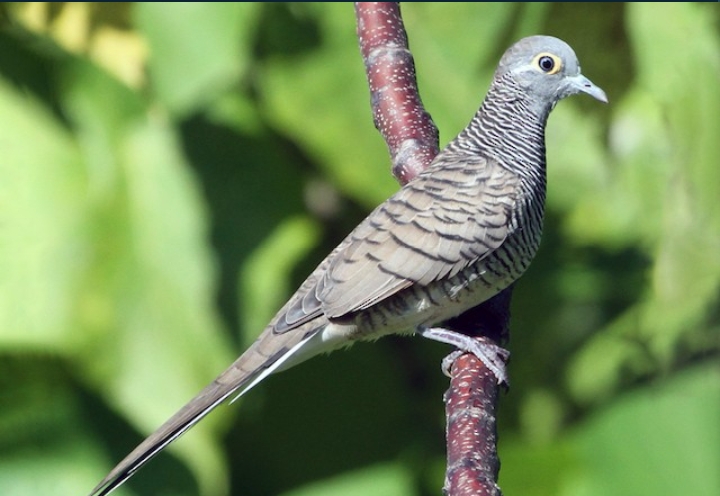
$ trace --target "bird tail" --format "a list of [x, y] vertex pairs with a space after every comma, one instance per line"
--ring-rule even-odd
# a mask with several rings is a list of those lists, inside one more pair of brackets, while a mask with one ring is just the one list
[[298, 363], [293, 358], [327, 323], [316, 321], [308, 322], [302, 326], [284, 334], [276, 334], [270, 327], [227, 369], [131, 452], [93, 489], [89, 496], [106, 496], [120, 486], [153, 457], [197, 423], [218, 405], [236, 393], [238, 398], [266, 377], [279, 369]]

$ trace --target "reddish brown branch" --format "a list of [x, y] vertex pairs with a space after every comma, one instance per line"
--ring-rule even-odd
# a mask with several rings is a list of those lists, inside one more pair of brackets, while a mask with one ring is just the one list
[[[438, 151], [438, 132], [430, 116], [424, 109], [418, 92], [413, 58], [408, 48], [408, 43], [398, 2], [359, 2], [355, 4], [358, 37], [370, 89], [374, 123], [386, 142], [392, 159], [392, 174], [404, 185], [430, 164]], [[496, 446], [496, 428], [495, 413], [497, 404], [498, 386], [495, 376], [474, 355], [466, 354], [456, 359], [452, 367], [450, 387], [446, 394], [448, 464], [444, 492], [451, 496], [490, 495], [496, 496], [501, 494], [496, 482], [499, 468]], [[472, 335], [482, 335], [500, 344], [507, 334], [511, 288], [496, 297], [447, 323], [449, 328]]]
[[497, 434], [495, 413], [497, 402], [498, 389], [495, 376], [473, 354], [464, 354], [455, 360], [451, 373], [451, 384], [445, 395], [447, 427], [447, 466], [444, 493], [454, 496], [499, 496], [501, 492], [496, 482], [499, 471], [499, 461], [496, 449]]
[[369, 84], [374, 123], [386, 142], [391, 156], [394, 175], [403, 185], [429, 165], [438, 152], [438, 132], [430, 116], [424, 109], [418, 92], [413, 58], [408, 48], [408, 43], [402, 20], [398, 2], [357, 2], [355, 6], [359, 42]]

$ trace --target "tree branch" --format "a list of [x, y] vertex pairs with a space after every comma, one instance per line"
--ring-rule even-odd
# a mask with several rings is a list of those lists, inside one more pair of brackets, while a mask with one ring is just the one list
[[[438, 151], [438, 132], [430, 116], [423, 108], [416, 82], [414, 62], [411, 54], [398, 2], [356, 2], [355, 6], [358, 38], [369, 84], [374, 124], [387, 144], [392, 161], [392, 172], [401, 184], [405, 184], [431, 163]], [[489, 495], [497, 496], [502, 494], [496, 482], [500, 466], [496, 446], [497, 435], [495, 414], [499, 389], [495, 376], [473, 354], [464, 354], [456, 358], [451, 369], [450, 387], [445, 395], [447, 422], [447, 443], [448, 463], [443, 493], [452, 496]], [[509, 307], [512, 289], [508, 288], [492, 299], [446, 323], [444, 327], [501, 344], [508, 337]]]
[[417, 86], [414, 62], [410, 51], [400, 12], [399, 4], [395, 2], [357, 2], [355, 6], [358, 36], [369, 85], [374, 124], [387, 144], [392, 162], [392, 172], [401, 184], [405, 184], [430, 164], [438, 152], [438, 131], [431, 118], [422, 105]]

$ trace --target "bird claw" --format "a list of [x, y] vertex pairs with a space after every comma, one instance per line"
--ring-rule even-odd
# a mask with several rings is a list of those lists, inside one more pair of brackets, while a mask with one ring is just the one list
[[451, 353], [444, 357], [441, 363], [441, 369], [444, 375], [448, 377], [448, 378], [452, 378], [451, 372], [452, 366], [456, 359], [467, 352], [460, 350], [456, 350], [451, 352]]
[[509, 351], [491, 342], [485, 337], [471, 337], [457, 332], [442, 328], [421, 328], [416, 332], [426, 338], [455, 346], [460, 349], [451, 353], [443, 359], [441, 366], [444, 374], [450, 377], [450, 372], [453, 362], [461, 355], [465, 353], [472, 353], [492, 372], [496, 379], [498, 384], [509, 384], [505, 366], [510, 355]]

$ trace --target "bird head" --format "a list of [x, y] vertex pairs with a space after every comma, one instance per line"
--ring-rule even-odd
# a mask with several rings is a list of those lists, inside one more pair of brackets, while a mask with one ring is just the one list
[[569, 45], [560, 39], [548, 36], [531, 36], [520, 40], [510, 47], [502, 57], [495, 74], [495, 79], [500, 80], [509, 77], [514, 81], [521, 91], [532, 97], [529, 101], [534, 102], [546, 111], [552, 109], [559, 100], [574, 94], [585, 93], [606, 104], [608, 100], [604, 91], [582, 75], [577, 56]]

